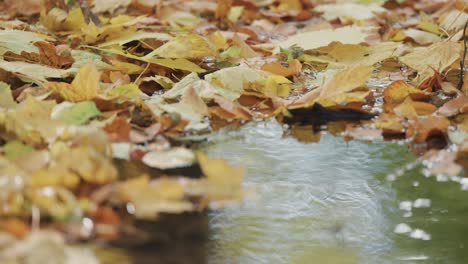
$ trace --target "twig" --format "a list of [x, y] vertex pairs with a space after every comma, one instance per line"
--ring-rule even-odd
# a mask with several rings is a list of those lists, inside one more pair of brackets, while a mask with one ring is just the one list
[[92, 12], [88, 4], [87, 0], [79, 0], [79, 4], [83, 14], [85, 18], [86, 23], [88, 23], [93, 22], [96, 26], [101, 27], [102, 25], [102, 23], [98, 16]]
[[460, 73], [459, 75], [460, 79], [458, 85], [458, 89], [461, 90], [464, 84], [464, 76], [465, 62], [467, 51], [467, 41], [466, 32], [468, 25], [468, 20], [467, 20], [464, 26], [463, 33], [463, 54], [462, 58], [460, 62]]

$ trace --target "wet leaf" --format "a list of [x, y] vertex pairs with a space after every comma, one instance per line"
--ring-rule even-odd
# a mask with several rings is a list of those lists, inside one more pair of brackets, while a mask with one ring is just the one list
[[[373, 67], [367, 66], [354, 66], [345, 70], [338, 72], [321, 87], [320, 96], [315, 100], [325, 107], [354, 102], [363, 102], [368, 93], [367, 91], [360, 91], [352, 93], [356, 88], [363, 87], [365, 83], [371, 75]], [[304, 102], [310, 104], [314, 102]]]

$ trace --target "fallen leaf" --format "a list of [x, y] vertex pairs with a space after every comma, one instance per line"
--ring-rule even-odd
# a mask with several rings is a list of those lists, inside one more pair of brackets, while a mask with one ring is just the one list
[[366, 43], [366, 38], [370, 35], [367, 33], [373, 29], [368, 27], [352, 26], [346, 26], [341, 28], [333, 29], [327, 29], [308, 32], [300, 33], [291, 36], [286, 40], [282, 42], [278, 43], [278, 47], [276, 51], [279, 52], [279, 47], [284, 48], [288, 48], [296, 45], [296, 46], [300, 47], [305, 50], [310, 50], [325, 46], [333, 42], [340, 42], [344, 44], [355, 44]]
[[434, 74], [434, 69], [439, 72], [443, 72], [448, 67], [458, 60], [460, 57], [460, 44], [454, 42], [448, 41], [446, 42], [439, 42], [435, 43], [428, 47], [423, 47], [416, 50], [406, 55], [399, 58], [399, 60], [407, 65], [412, 68], [418, 71], [418, 75], [414, 82], [418, 84], [430, 77]]
[[31, 80], [35, 82], [46, 82], [46, 79], [51, 78], [60, 78], [65, 76], [68, 74], [68, 70], [57, 69], [37, 64], [33, 64], [19, 61], [13, 61], [11, 62], [0, 59], [0, 68], [6, 71], [11, 72], [20, 76]]
[[436, 116], [427, 116], [426, 118], [422, 118], [418, 121], [413, 123], [408, 129], [406, 134], [408, 138], [413, 138], [415, 143], [423, 143], [427, 141], [429, 137], [437, 135], [444, 135], [446, 131], [450, 124], [450, 121], [446, 117], [440, 116]]
[[376, 13], [384, 13], [388, 10], [375, 4], [368, 5], [364, 5], [353, 3], [339, 3], [337, 4], [333, 4], [319, 5], [314, 8], [314, 11], [324, 13], [320, 15], [328, 21], [334, 20], [339, 18], [342, 19], [367, 20], [375, 17]]
[[2, 147], [5, 154], [5, 157], [11, 160], [14, 160], [18, 158], [34, 151], [33, 147], [29, 145], [27, 145], [20, 141], [10, 141]]
[[468, 111], [468, 96], [462, 95], [445, 103], [445, 104], [438, 109], [438, 114], [448, 117], [451, 117], [461, 113], [464, 113]]
[[122, 7], [126, 7], [133, 1], [129, 0], [94, 0], [94, 7], [92, 8], [93, 12], [98, 13], [103, 13], [105, 12], [114, 13], [115, 10]]
[[299, 60], [295, 59], [288, 62], [288, 66], [286, 67], [277, 62], [272, 62], [264, 64], [261, 69], [265, 71], [270, 72], [274, 74], [286, 77], [297, 75], [301, 71], [302, 67], [302, 65]]
[[190, 59], [199, 59], [204, 57], [215, 56], [217, 55], [216, 48], [208, 39], [204, 37], [193, 33], [188, 34], [183, 34], [178, 36], [174, 39], [168, 42], [147, 55], [147, 57], [154, 57], [167, 58]]
[[101, 115], [101, 112], [97, 109], [96, 104], [92, 101], [83, 101], [73, 104], [74, 103], [64, 102], [55, 106], [53, 111], [51, 114], [52, 119], [60, 121], [70, 125], [81, 125], [87, 122], [93, 118]]
[[0, 108], [8, 109], [12, 109], [16, 108], [17, 104], [13, 98], [10, 85], [0, 81]]
[[72, 102], [76, 102], [90, 100], [96, 97], [98, 93], [99, 87], [100, 72], [96, 68], [96, 67], [93, 63], [89, 63], [81, 68], [80, 69], [71, 84], [66, 83], [62, 82], [49, 82], [45, 85], [49, 88], [58, 93], [65, 99]]
[[[323, 106], [326, 107], [354, 102], [364, 102], [364, 98], [367, 96], [368, 92], [364, 91], [365, 92], [360, 91], [352, 93], [356, 88], [363, 87], [365, 83], [370, 77], [374, 67], [368, 66], [362, 66], [358, 65], [344, 70], [337, 73], [322, 86], [320, 94], [316, 100], [318, 102]], [[309, 104], [312, 102], [307, 102], [305, 103]]]
[[441, 41], [441, 39], [438, 35], [431, 33], [415, 29], [408, 29], [404, 31], [403, 30], [404, 35], [412, 39], [417, 43], [422, 45], [426, 45], [435, 43], [436, 42]]
[[129, 83], [131, 84], [126, 84], [118, 86], [114, 88], [108, 92], [108, 95], [113, 96], [118, 96], [119, 98], [126, 99], [135, 99], [140, 97], [142, 93], [137, 85], [133, 83]]

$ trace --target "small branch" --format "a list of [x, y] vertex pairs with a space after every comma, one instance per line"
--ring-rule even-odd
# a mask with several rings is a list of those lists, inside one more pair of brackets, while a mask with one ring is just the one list
[[99, 27], [102, 26], [102, 23], [97, 15], [93, 13], [88, 5], [88, 4], [87, 0], [79, 0], [79, 4], [85, 18], [87, 24], [88, 23], [93, 22], [95, 25]]
[[458, 89], [461, 90], [464, 84], [464, 78], [465, 62], [467, 51], [467, 41], [466, 32], [468, 25], [468, 20], [467, 20], [464, 27], [463, 32], [463, 54], [462, 58], [460, 62], [460, 76], [459, 74], [460, 79], [458, 85]]

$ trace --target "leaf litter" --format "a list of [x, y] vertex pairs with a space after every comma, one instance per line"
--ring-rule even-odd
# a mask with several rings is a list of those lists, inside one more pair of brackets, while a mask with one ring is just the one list
[[[467, 168], [468, 152], [468, 82], [464, 73], [465, 25], [468, 18], [466, 1], [314, 1], [239, 1], [191, 0], [145, 1], [136, 0], [88, 1], [34, 0], [0, 2], [0, 159], [1, 183], [0, 208], [2, 237], [10, 241], [0, 259], [9, 261], [35, 257], [34, 252], [23, 249], [47, 243], [58, 245], [61, 263], [69, 261], [71, 246], [62, 239], [65, 234], [71, 242], [101, 240], [109, 242], [122, 240], [127, 234], [124, 227], [140, 220], [157, 221], [161, 214], [203, 211], [212, 206], [242, 199], [246, 190], [241, 187], [244, 167], [231, 165], [222, 159], [209, 157], [197, 151], [191, 138], [215, 132], [224, 127], [237, 128], [248, 122], [274, 118], [286, 124], [284, 134], [305, 142], [317, 142], [324, 125], [329, 132], [350, 139], [403, 139], [423, 159], [433, 163], [432, 173], [456, 175]], [[91, 253], [87, 263], [97, 262]], [[373, 86], [373, 79], [386, 85]]]

